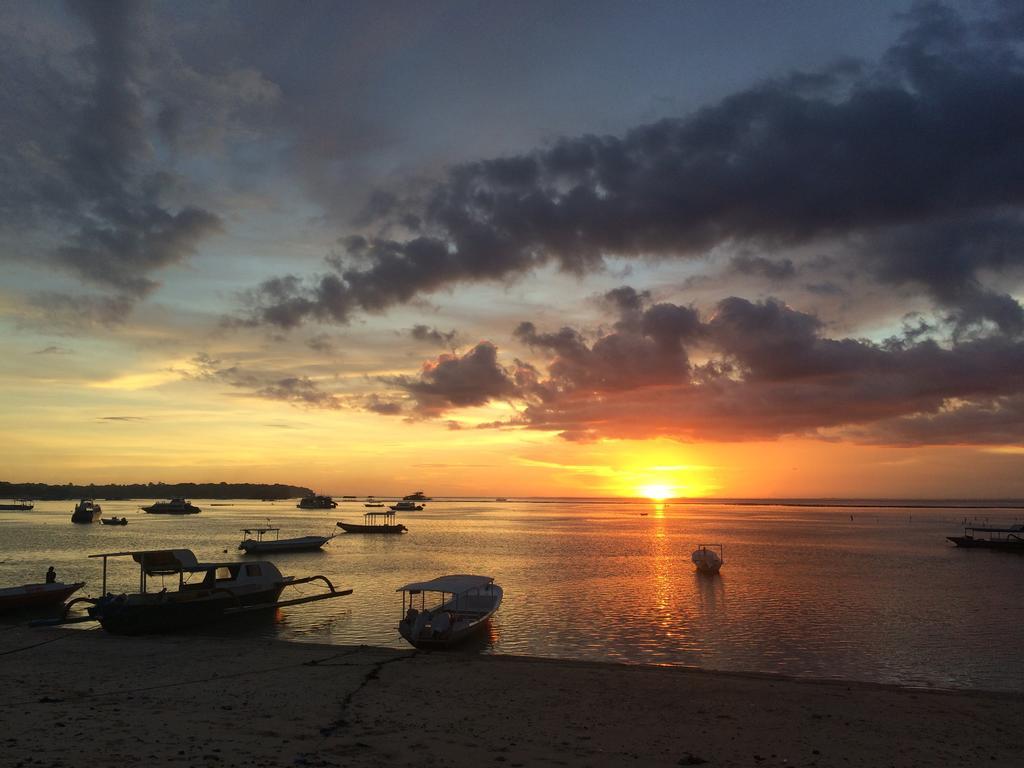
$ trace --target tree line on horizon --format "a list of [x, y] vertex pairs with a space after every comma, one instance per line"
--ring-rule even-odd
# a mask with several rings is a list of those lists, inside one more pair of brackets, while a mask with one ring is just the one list
[[310, 488], [283, 484], [233, 483], [179, 483], [95, 484], [81, 485], [69, 483], [62, 485], [54, 485], [42, 483], [13, 483], [0, 480], [0, 498], [44, 500], [55, 500], [88, 498], [97, 499], [157, 499], [177, 497], [186, 497], [208, 499], [255, 499], [278, 500], [314, 495]]

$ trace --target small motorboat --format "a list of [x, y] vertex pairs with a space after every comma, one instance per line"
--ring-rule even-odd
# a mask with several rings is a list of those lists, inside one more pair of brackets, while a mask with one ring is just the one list
[[61, 603], [73, 593], [84, 586], [85, 582], [67, 584], [59, 582], [30, 584], [0, 589], [0, 613], [25, 608], [37, 608]]
[[[272, 610], [277, 608], [344, 596], [352, 593], [351, 589], [338, 590], [325, 576], [319, 575], [298, 578], [283, 575], [273, 563], [267, 561], [199, 563], [191, 550], [176, 549], [95, 554], [88, 557], [103, 559], [103, 583], [100, 598], [79, 598], [68, 603], [62, 618], [33, 622], [37, 626], [97, 621], [107, 631], [116, 634], [134, 635], [177, 631], [243, 613]], [[139, 593], [117, 595], [107, 592], [107, 559], [129, 555], [140, 566]], [[321, 580], [329, 591], [285, 600], [279, 599], [284, 589]], [[170, 577], [171, 587], [154, 592], [147, 591], [147, 579], [153, 576]], [[69, 608], [79, 602], [89, 603], [87, 616], [68, 618]]]
[[315, 495], [302, 498], [296, 507], [303, 509], [332, 509], [337, 507], [337, 503], [329, 496], [319, 495]]
[[[495, 584], [492, 577], [476, 575], [447, 575], [428, 581], [407, 584], [395, 590], [403, 593], [403, 617], [398, 626], [402, 637], [416, 648], [447, 648], [462, 642], [486, 626], [487, 622], [500, 606], [503, 595], [501, 587]], [[425, 593], [440, 593], [440, 604], [427, 608]], [[420, 608], [416, 607], [416, 595], [420, 596]]]
[[347, 523], [340, 521], [336, 525], [347, 533], [361, 533], [400, 534], [408, 530], [405, 526], [395, 522], [394, 512], [372, 512], [364, 514], [362, 524]]
[[183, 498], [172, 498], [172, 500], [156, 502], [147, 507], [141, 507], [144, 511], [151, 514], [185, 515], [201, 513], [201, 509]]
[[92, 523], [99, 519], [102, 514], [102, 507], [90, 499], [83, 499], [75, 506], [70, 520], [74, 523], [85, 524]]
[[11, 502], [0, 503], [0, 510], [7, 511], [31, 511], [34, 507], [33, 501], [26, 499], [19, 499]]
[[393, 505], [389, 506], [389, 508], [392, 512], [409, 511], [420, 511], [424, 509], [423, 505], [419, 505], [412, 501], [401, 500], [403, 501], [398, 501]]
[[[274, 527], [260, 527], [243, 530], [244, 537], [237, 548], [248, 554], [254, 554], [272, 552], [285, 552], [312, 551], [321, 549], [324, 544], [332, 538], [331, 536], [308, 536], [280, 539], [280, 528]], [[269, 533], [274, 533], [274, 538], [266, 538]]]
[[109, 518], [101, 518], [100, 522], [104, 525], [117, 526], [125, 526], [129, 523], [126, 517], [122, 517], [118, 518], [117, 516]]
[[724, 563], [724, 552], [723, 545], [719, 544], [699, 544], [697, 549], [693, 552], [691, 558], [696, 567], [697, 571], [704, 574], [717, 574]]

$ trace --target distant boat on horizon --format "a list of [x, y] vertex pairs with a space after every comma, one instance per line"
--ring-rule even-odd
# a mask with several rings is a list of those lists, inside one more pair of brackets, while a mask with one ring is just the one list
[[332, 509], [337, 507], [337, 504], [332, 497], [323, 495], [313, 495], [302, 498], [297, 505], [297, 508], [306, 509]]
[[389, 507], [392, 512], [407, 511], [421, 511], [424, 507], [412, 501], [402, 500], [404, 501], [399, 501]]
[[101, 517], [102, 511], [102, 507], [90, 499], [83, 499], [75, 506], [71, 518], [71, 522], [79, 524], [91, 524]]
[[0, 510], [7, 511], [30, 511], [35, 507], [32, 501], [28, 499], [18, 499], [8, 503], [0, 503]]
[[144, 511], [150, 514], [161, 514], [182, 515], [197, 514], [201, 512], [201, 509], [182, 498], [172, 498], [171, 500], [157, 502], [147, 507], [141, 507]]
[[[1018, 524], [1005, 527], [973, 526], [965, 527], [963, 536], [949, 536], [945, 538], [961, 548], [983, 548], [1024, 553], [1024, 524]], [[979, 537], [975, 535], [979, 533], [988, 534], [987, 536]]]
[[425, 496], [423, 491], [417, 491], [413, 493], [402, 497], [402, 501], [431, 501], [431, 498]]

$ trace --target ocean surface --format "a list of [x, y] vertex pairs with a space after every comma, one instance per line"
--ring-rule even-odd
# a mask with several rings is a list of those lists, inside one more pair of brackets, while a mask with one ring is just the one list
[[[32, 512], [0, 512], [0, 587], [40, 581], [51, 564], [62, 582], [87, 581], [83, 594], [99, 595], [102, 562], [86, 555], [139, 549], [191, 548], [202, 562], [243, 559], [237, 548], [242, 528], [274, 523], [285, 537], [339, 532], [321, 553], [280, 554], [271, 558], [286, 575], [326, 574], [336, 585], [355, 589], [352, 596], [281, 609], [273, 616], [235, 621], [202, 630], [208, 634], [242, 633], [302, 642], [407, 647], [395, 629], [401, 614], [400, 584], [450, 573], [479, 573], [495, 577], [506, 597], [485, 638], [466, 651], [693, 667], [865, 681], [925, 687], [1024, 691], [1024, 556], [955, 548], [944, 536], [961, 533], [963, 521], [1024, 522], [1022, 509], [958, 507], [789, 506], [776, 503], [661, 503], [627, 500], [431, 500], [422, 512], [399, 513], [410, 533], [400, 536], [346, 535], [334, 526], [336, 520], [361, 521], [362, 501], [339, 502], [337, 510], [298, 511], [294, 502], [196, 502], [204, 512], [186, 517], [144, 515], [135, 501], [101, 501], [105, 515], [128, 516], [128, 527], [70, 524], [71, 502], [38, 502]], [[723, 543], [725, 563], [719, 576], [696, 574], [689, 557], [698, 543]], [[137, 590], [138, 567], [128, 558], [110, 560], [108, 590]], [[161, 577], [150, 577], [150, 589], [159, 590]]]

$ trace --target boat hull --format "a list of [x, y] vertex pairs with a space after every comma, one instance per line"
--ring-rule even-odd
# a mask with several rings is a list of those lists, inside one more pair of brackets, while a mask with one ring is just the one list
[[310, 536], [293, 539], [282, 539], [271, 541], [258, 541], [247, 539], [239, 544], [239, 548], [247, 554], [257, 554], [283, 552], [317, 551], [328, 541], [330, 537]]
[[4, 589], [0, 589], [0, 613], [14, 610], [47, 606], [62, 603], [73, 593], [84, 586], [84, 582], [68, 584], [61, 583], [41, 584], [32, 584]]
[[8, 504], [0, 504], [0, 510], [5, 511], [31, 511], [35, 506], [31, 504]]
[[336, 525], [347, 533], [366, 534], [400, 534], [406, 532], [407, 528], [401, 524], [371, 525], [355, 524], [339, 522]]
[[101, 518], [100, 521], [102, 525], [115, 526], [126, 526], [128, 522], [126, 518], [115, 518], [107, 519]]
[[103, 511], [97, 508], [96, 510], [78, 511], [73, 512], [71, 518], [71, 522], [78, 524], [90, 524], [100, 519]]
[[965, 548], [981, 548], [1024, 553], [1024, 539], [993, 540], [985, 539], [980, 539], [968, 536], [951, 536], [946, 538], [958, 547]]
[[143, 507], [144, 511], [149, 514], [180, 515], [188, 515], [197, 514], [201, 511], [199, 508], [193, 507], [187, 509], [179, 508], [158, 508], [154, 506], [149, 507]]
[[90, 616], [97, 620], [105, 630], [114, 634], [133, 635], [171, 633], [210, 623], [222, 618], [227, 609], [276, 602], [285, 584], [278, 584], [271, 588], [241, 593], [223, 591], [196, 597], [175, 593], [168, 595], [154, 594], [126, 596], [107, 596], [88, 609]]
[[[414, 628], [406, 619], [399, 622], [399, 632], [404, 639], [418, 649], [444, 649], [457, 647], [481, 632], [488, 626], [491, 618], [500, 606], [503, 596], [502, 588], [495, 584], [487, 591], [490, 605], [467, 622], [456, 621], [450, 630], [439, 634], [421, 632], [414, 637]], [[455, 610], [454, 598], [438, 608], [434, 613]]]

